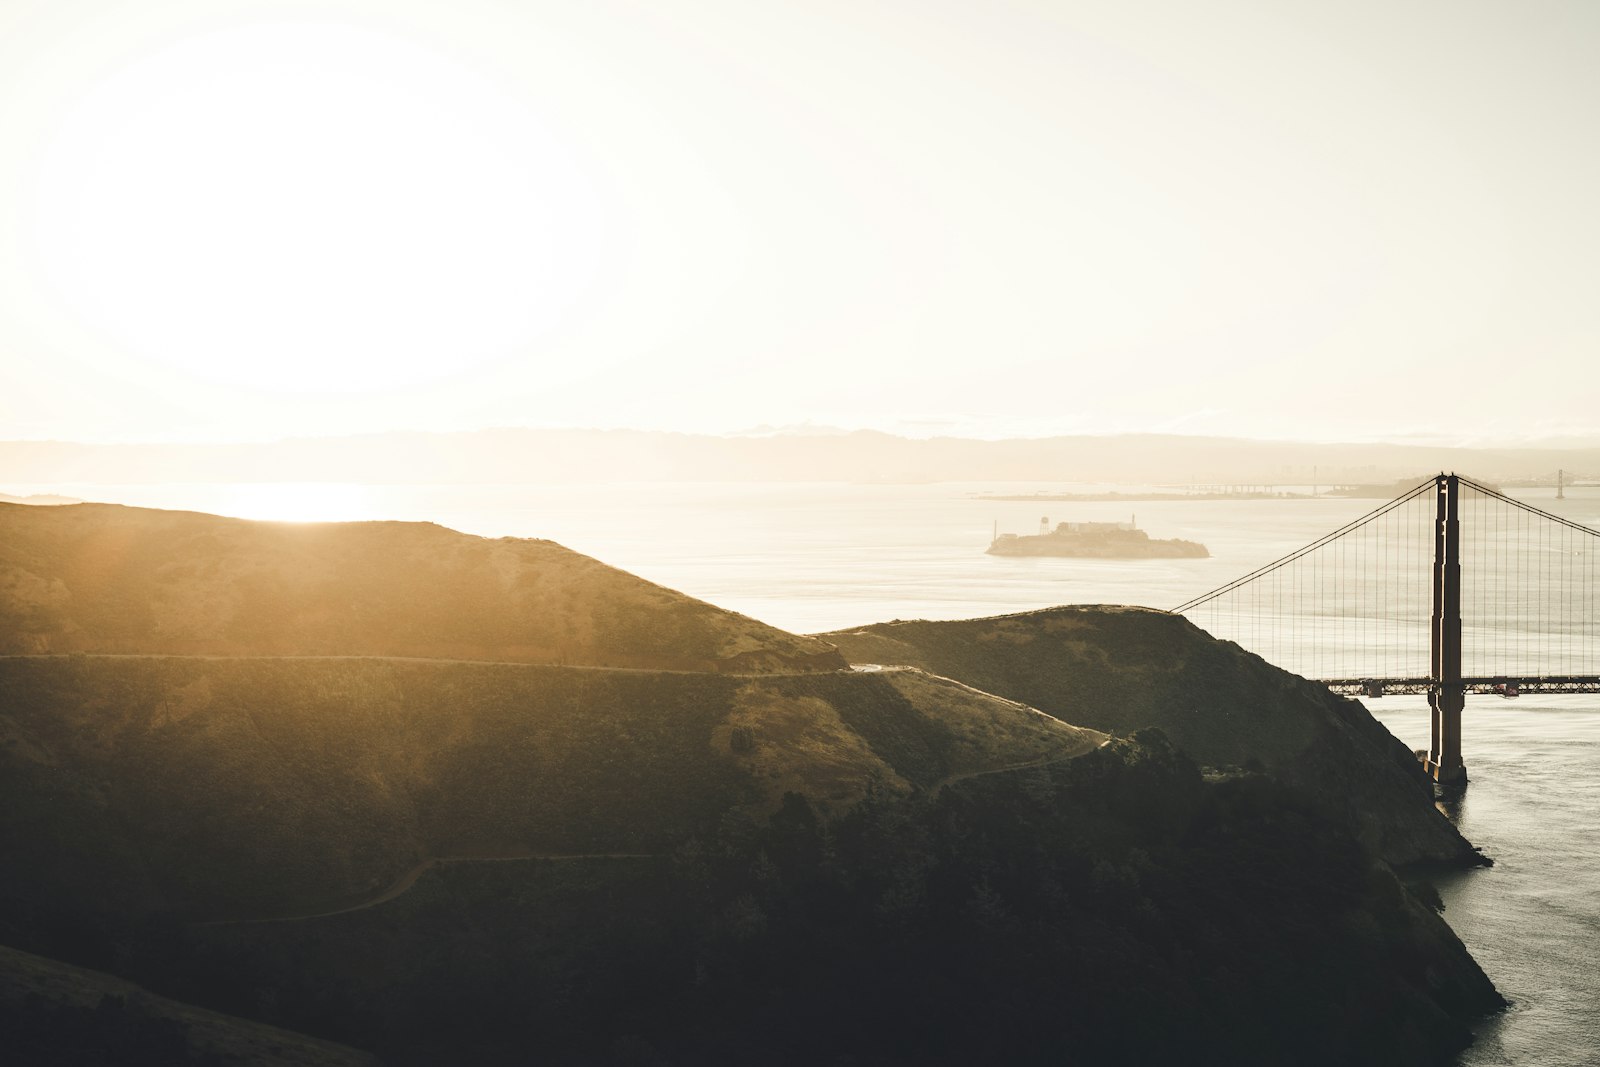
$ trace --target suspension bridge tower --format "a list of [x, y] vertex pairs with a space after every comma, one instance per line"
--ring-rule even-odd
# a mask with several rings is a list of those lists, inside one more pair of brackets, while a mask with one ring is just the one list
[[1461, 718], [1465, 700], [1462, 666], [1460, 487], [1458, 475], [1439, 475], [1434, 480], [1435, 512], [1433, 575], [1433, 609], [1431, 623], [1431, 674], [1428, 697], [1432, 715], [1430, 748], [1425, 765], [1429, 775], [1441, 786], [1449, 788], [1465, 787], [1467, 776], [1461, 753]]
[[1310, 543], [1173, 609], [1214, 635], [1341, 694], [1379, 698], [1387, 693], [1426, 694], [1432, 711], [1429, 748], [1419, 753], [1428, 776], [1446, 793], [1465, 787], [1467, 774], [1462, 757], [1462, 720], [1466, 694], [1600, 693], [1600, 530], [1539, 508], [1465, 476], [1441, 473]]

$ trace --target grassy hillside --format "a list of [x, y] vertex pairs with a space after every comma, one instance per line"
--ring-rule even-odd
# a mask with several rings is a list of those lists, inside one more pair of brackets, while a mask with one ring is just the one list
[[894, 793], [928, 788], [964, 774], [1082, 754], [1104, 738], [1011, 703], [916, 673], [745, 676], [388, 660], [213, 659], [72, 656], [0, 659], [0, 855], [0, 893], [106, 912], [164, 912], [196, 918], [299, 914], [356, 903], [380, 892], [428, 857], [663, 852], [734, 811], [770, 813], [786, 791], [802, 792], [830, 811], [858, 801], [870, 781]]
[[223, 1015], [161, 997], [115, 977], [0, 946], [0, 1053], [11, 1067], [96, 1067], [107, 1064], [142, 1067], [373, 1067], [376, 1058], [356, 1050], [245, 1019]]
[[[1364, 713], [1160, 613], [1076, 609], [960, 624], [895, 624], [837, 637], [856, 659], [932, 666], [851, 672], [830, 642], [794, 637], [641, 581], [542, 541], [483, 541], [424, 524], [277, 525], [89, 505], [0, 509], [0, 644], [23, 655], [0, 656], [0, 943], [122, 975], [167, 997], [369, 1049], [398, 1064], [907, 1063], [1415, 1063], [1461, 1046], [1467, 1019], [1501, 1002], [1452, 934], [1372, 857], [1467, 847], [1432, 810], [1409, 756]], [[176, 1041], [164, 1007], [133, 1018], [113, 998], [40, 1008], [22, 995], [46, 1048], [76, 1053], [72, 1034], [204, 1063], [216, 1055]], [[1235, 767], [1210, 781], [1151, 722], [1207, 763]]]
[[837, 669], [843, 662], [825, 642], [796, 636], [668, 590], [544, 540], [482, 539], [426, 523], [379, 522], [312, 524], [263, 523], [199, 514], [92, 504], [40, 507], [0, 503], [0, 654], [86, 652], [203, 655], [375, 655], [741, 672]]
[[823, 635], [856, 663], [910, 664], [1047, 711], [1069, 722], [1124, 736], [1149, 725], [1159, 727], [1198, 762], [1212, 767], [1263, 768], [1314, 798], [1318, 806], [1393, 864], [1472, 864], [1481, 858], [1433, 806], [1431, 789], [1414, 756], [1359, 704], [1270, 665], [1228, 642], [1218, 642], [1179, 616], [1147, 609], [1075, 606], [989, 618], [949, 622], [899, 621]]
[[432, 870], [408, 893], [375, 907], [308, 921], [193, 927], [174, 991], [375, 1048], [395, 1063], [1040, 1064], [1409, 1064], [1435, 1062], [1467, 1041], [1465, 1018], [1500, 1006], [1499, 997], [1447, 927], [1348, 836], [1307, 808], [1290, 789], [1257, 774], [1212, 783], [1155, 731], [1072, 760], [962, 779], [936, 794], [877, 794], [831, 818], [792, 794], [768, 820], [728, 819], [660, 858], [567, 858], [452, 865]]

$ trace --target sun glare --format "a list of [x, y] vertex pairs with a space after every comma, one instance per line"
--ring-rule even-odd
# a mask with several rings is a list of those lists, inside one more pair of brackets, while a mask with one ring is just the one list
[[261, 483], [232, 485], [224, 489], [216, 509], [218, 513], [240, 518], [275, 521], [308, 522], [361, 521], [377, 518], [371, 498], [362, 486], [327, 483]]
[[41, 169], [35, 237], [46, 275], [71, 316], [117, 347], [224, 384], [292, 391], [383, 390], [435, 380], [527, 350], [555, 330], [596, 273], [606, 236], [592, 184], [559, 136], [491, 82], [442, 52], [374, 30], [335, 24], [266, 23], [193, 35], [131, 61], [101, 79], [77, 102]]

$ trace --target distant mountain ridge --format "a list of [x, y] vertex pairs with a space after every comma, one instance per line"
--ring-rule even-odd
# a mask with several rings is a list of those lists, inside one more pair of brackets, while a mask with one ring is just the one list
[[0, 442], [0, 467], [14, 483], [333, 481], [387, 483], [508, 483], [622, 481], [845, 481], [853, 482], [1040, 481], [1154, 484], [1289, 484], [1378, 482], [1425, 471], [1458, 470], [1492, 481], [1553, 477], [1557, 469], [1600, 478], [1600, 448], [1475, 448], [1375, 443], [1317, 443], [1156, 434], [1092, 435], [993, 440], [946, 437], [912, 439], [873, 431], [733, 437], [627, 430], [498, 429], [452, 433], [405, 432], [245, 444], [93, 444], [45, 441]]

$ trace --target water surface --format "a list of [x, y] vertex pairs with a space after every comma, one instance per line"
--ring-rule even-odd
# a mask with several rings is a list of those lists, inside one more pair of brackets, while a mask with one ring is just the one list
[[[1523, 1064], [1574, 1067], [1600, 1062], [1600, 851], [1595, 821], [1600, 801], [1600, 698], [1589, 696], [1526, 696], [1513, 700], [1470, 696], [1463, 722], [1464, 749], [1471, 781], [1464, 799], [1446, 808], [1466, 837], [1496, 861], [1494, 867], [1441, 878], [1437, 883], [1446, 905], [1445, 917], [1513, 1006], [1506, 1014], [1486, 1024], [1461, 1063], [1475, 1065]], [[1419, 697], [1367, 702], [1379, 719], [1412, 748], [1427, 747], [1430, 714]]]

